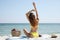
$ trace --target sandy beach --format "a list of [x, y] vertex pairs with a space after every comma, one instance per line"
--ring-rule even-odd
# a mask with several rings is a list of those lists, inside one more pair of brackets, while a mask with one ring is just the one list
[[0, 40], [60, 40], [60, 34], [54, 34], [58, 37], [54, 38], [51, 38], [52, 34], [42, 34], [41, 33], [42, 37], [34, 38], [21, 38], [21, 35], [20, 37], [16, 37], [8, 36], [0, 36]]

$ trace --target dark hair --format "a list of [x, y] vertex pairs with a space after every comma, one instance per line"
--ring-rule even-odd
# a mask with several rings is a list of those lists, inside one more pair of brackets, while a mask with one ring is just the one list
[[16, 31], [16, 29], [12, 29], [12, 31]]
[[30, 13], [29, 17], [30, 19], [35, 20], [35, 15], [32, 13]]
[[29, 18], [30, 23], [32, 26], [36, 26], [37, 22], [36, 23], [35, 15], [32, 13], [30, 13]]

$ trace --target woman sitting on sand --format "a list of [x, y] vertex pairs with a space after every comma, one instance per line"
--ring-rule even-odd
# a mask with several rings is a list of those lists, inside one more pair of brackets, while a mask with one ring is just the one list
[[[38, 37], [39, 37], [38, 32], [37, 34], [38, 24], [39, 20], [38, 15], [35, 4], [33, 1], [33, 5], [35, 9], [33, 10], [31, 10], [27, 13], [26, 14], [28, 20], [29, 20], [31, 27], [31, 31], [28, 33], [24, 28], [24, 32], [27, 37], [35, 37], [33, 38]], [[36, 17], [32, 12], [32, 11], [36, 12]]]

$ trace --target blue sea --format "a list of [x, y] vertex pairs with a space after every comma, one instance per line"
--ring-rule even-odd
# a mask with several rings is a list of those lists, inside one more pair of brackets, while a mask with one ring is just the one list
[[[24, 35], [23, 30], [24, 28], [27, 29], [28, 33], [30, 30], [30, 25], [27, 23], [0, 23], [0, 34], [1, 36], [6, 35], [11, 35], [11, 30], [14, 28], [21, 31], [21, 35]], [[60, 33], [60, 23], [39, 23], [39, 25], [38, 30], [39, 34], [49, 34], [56, 33]]]

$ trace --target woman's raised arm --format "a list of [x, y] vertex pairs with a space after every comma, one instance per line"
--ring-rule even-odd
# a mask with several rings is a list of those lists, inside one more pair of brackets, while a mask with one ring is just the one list
[[37, 11], [35, 2], [33, 2], [33, 5], [36, 12], [36, 16], [38, 19], [38, 12]]

